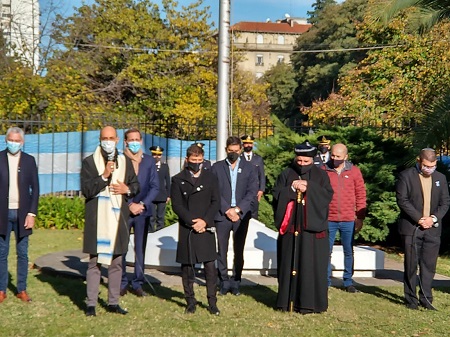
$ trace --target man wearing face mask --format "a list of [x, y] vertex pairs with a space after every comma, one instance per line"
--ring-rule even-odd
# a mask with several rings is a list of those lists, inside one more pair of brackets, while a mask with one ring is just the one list
[[[125, 148], [124, 153], [131, 161], [140, 185], [140, 192], [127, 203], [130, 211], [129, 226], [129, 231], [132, 227], [134, 231], [134, 243], [135, 257], [134, 272], [130, 290], [134, 294], [140, 298], [148, 295], [142, 288], [144, 281], [144, 271], [145, 253], [149, 226], [149, 222], [152, 210], [152, 203], [158, 193], [159, 187], [159, 182], [154, 159], [142, 151], [142, 137], [139, 129], [131, 128], [125, 132]], [[129, 284], [126, 272], [126, 253], [123, 256], [123, 271], [120, 295], [123, 296], [127, 293], [127, 289]]]
[[282, 311], [294, 311], [302, 314], [319, 313], [326, 311], [328, 307], [328, 289], [326, 277], [329, 252], [327, 231], [328, 227], [328, 206], [331, 200], [333, 193], [327, 174], [312, 163], [317, 151], [315, 147], [306, 142], [294, 147], [295, 158], [288, 168], [283, 171], [277, 179], [273, 192], [274, 221], [279, 233], [277, 244], [277, 257], [278, 293], [276, 307]]
[[[241, 140], [238, 137], [232, 136], [226, 140], [226, 147], [227, 159], [216, 162], [212, 167], [212, 171], [217, 177], [219, 182], [221, 198], [221, 203], [220, 208], [215, 217], [219, 250], [218, 255], [218, 275], [221, 283], [220, 290], [220, 295], [225, 295], [229, 292], [237, 296], [241, 294], [239, 289], [244, 262], [244, 247], [248, 229], [249, 222], [251, 217], [252, 205], [256, 200], [258, 188], [258, 177], [256, 167], [248, 161], [241, 159], [240, 155], [242, 150]], [[233, 231], [234, 268], [232, 278], [228, 274], [228, 262], [227, 257], [229, 240], [231, 231]]]
[[328, 267], [328, 285], [331, 285], [332, 266], [331, 265], [331, 256], [337, 231], [339, 231], [344, 254], [344, 261], [343, 284], [347, 292], [352, 293], [358, 292], [353, 283], [353, 263], [354, 259], [353, 244], [354, 234], [360, 231], [362, 227], [366, 212], [366, 191], [363, 177], [360, 170], [354, 165], [348, 161], [348, 154], [347, 147], [343, 144], [334, 144], [331, 150], [331, 160], [327, 162], [324, 168], [328, 174], [334, 193], [330, 206], [328, 218], [330, 254], [330, 259]]
[[6, 150], [0, 151], [0, 273], [0, 304], [7, 298], [6, 292], [8, 285], [8, 261], [9, 247], [11, 232], [15, 233], [17, 264], [17, 292], [16, 297], [25, 302], [30, 302], [31, 299], [27, 292], [28, 260], [28, 249], [29, 237], [32, 233], [38, 208], [39, 192], [38, 172], [35, 159], [21, 150], [24, 143], [24, 131], [17, 127], [12, 127], [7, 130], [5, 139], [6, 143]]
[[196, 310], [196, 302], [193, 285], [195, 280], [195, 264], [203, 263], [205, 271], [206, 285], [209, 312], [214, 315], [219, 315], [221, 311], [217, 308], [216, 285], [217, 277], [215, 265], [215, 260], [217, 259], [216, 244], [214, 232], [214, 218], [220, 206], [220, 198], [218, 182], [216, 176], [209, 170], [202, 169], [204, 154], [203, 149], [194, 143], [187, 149], [185, 168], [172, 178], [171, 195], [173, 209], [179, 218], [179, 237], [176, 256], [176, 261], [181, 264], [183, 289], [187, 305], [184, 313], [193, 314]]
[[252, 207], [252, 218], [258, 219], [259, 203], [263, 194], [265, 190], [266, 181], [264, 169], [264, 163], [262, 157], [255, 153], [253, 153], [254, 137], [250, 135], [245, 135], [241, 137], [243, 144], [243, 149], [244, 151], [241, 156], [243, 160], [244, 159], [252, 163], [256, 167], [258, 174], [258, 186], [257, 199], [254, 203]]
[[331, 145], [330, 147], [331, 140], [329, 136], [321, 136], [316, 139], [319, 141], [318, 150], [318, 152], [314, 158], [314, 163], [315, 165], [323, 168], [323, 167], [330, 159], [330, 151]]
[[128, 221], [129, 215], [129, 209], [128, 205], [139, 192], [139, 182], [129, 158], [118, 153], [116, 146], [119, 140], [115, 128], [107, 126], [100, 131], [100, 145], [95, 149], [94, 153], [83, 160], [80, 176], [81, 180], [81, 190], [85, 198], [85, 222], [83, 246], [83, 252], [89, 254], [88, 268], [86, 273], [87, 303], [86, 316], [96, 316], [96, 306], [98, 299], [101, 274], [100, 268], [103, 263], [108, 266], [108, 302], [107, 311], [124, 315], [129, 313], [119, 306], [120, 291], [123, 255], [127, 252], [129, 239]]
[[[430, 148], [421, 149], [416, 165], [401, 172], [396, 185], [396, 192], [397, 202], [401, 212], [398, 225], [404, 251], [404, 295], [407, 308], [417, 310], [419, 305], [430, 310], [437, 310], [433, 307], [432, 284], [435, 273], [440, 244], [440, 238], [442, 230], [442, 219], [447, 212], [450, 204], [448, 186], [446, 176], [436, 171], [437, 158], [434, 150]], [[417, 269], [418, 263], [420, 271], [419, 277], [420, 283], [419, 299], [416, 292]]]

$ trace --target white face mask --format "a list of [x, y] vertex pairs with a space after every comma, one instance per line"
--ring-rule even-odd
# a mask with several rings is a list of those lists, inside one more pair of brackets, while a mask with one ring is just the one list
[[116, 147], [116, 145], [115, 141], [109, 140], [105, 140], [101, 141], [101, 146], [104, 151], [109, 154], [114, 152]]

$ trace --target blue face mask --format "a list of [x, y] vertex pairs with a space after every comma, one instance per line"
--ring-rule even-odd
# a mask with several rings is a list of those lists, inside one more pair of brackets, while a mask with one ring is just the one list
[[140, 150], [141, 146], [140, 142], [136, 141], [131, 141], [133, 142], [129, 142], [128, 145], [129, 150], [133, 153], [137, 153]]
[[22, 148], [22, 144], [17, 142], [9, 141], [8, 140], [6, 145], [8, 150], [11, 154], [16, 154]]

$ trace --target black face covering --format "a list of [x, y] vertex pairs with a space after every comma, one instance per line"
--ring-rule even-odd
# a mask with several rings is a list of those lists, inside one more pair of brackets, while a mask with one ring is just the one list
[[335, 159], [331, 162], [333, 163], [333, 167], [336, 168], [340, 166], [344, 161], [343, 159], [339, 160]]
[[194, 173], [196, 173], [200, 171], [202, 163], [197, 163], [187, 162], [187, 168]]
[[227, 158], [230, 163], [234, 163], [239, 157], [239, 154], [235, 152], [231, 152], [227, 154]]
[[328, 152], [328, 148], [323, 146], [321, 147], [319, 147], [319, 151], [323, 154], [327, 153]]
[[312, 167], [315, 164], [304, 165], [300, 165], [294, 160], [293, 164], [292, 162], [292, 167], [296, 172], [297, 174], [302, 175], [310, 171]]
[[251, 152], [253, 148], [252, 146], [247, 146], [249, 147], [244, 147], [244, 152]]

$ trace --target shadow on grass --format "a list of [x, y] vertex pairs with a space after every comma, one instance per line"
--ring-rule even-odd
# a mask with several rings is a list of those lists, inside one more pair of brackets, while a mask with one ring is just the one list
[[10, 272], [8, 272], [8, 288], [13, 294], [17, 294], [17, 288], [16, 286], [12, 284], [12, 276]]
[[378, 287], [372, 286], [359, 286], [358, 289], [362, 292], [373, 295], [378, 298], [382, 298], [387, 300], [395, 304], [398, 304], [403, 305], [404, 303], [404, 299], [403, 297], [398, 295], [399, 294], [392, 293], [384, 289]]
[[185, 307], [186, 305], [185, 299], [183, 293], [161, 285], [157, 285], [153, 284], [151, 288], [148, 284], [144, 284], [143, 288], [146, 292], [154, 296], [159, 298], [173, 303], [179, 306], [180, 307]]
[[86, 307], [85, 303], [86, 289], [83, 279], [79, 278], [71, 277], [67, 277], [61, 276], [56, 273], [42, 273], [42, 272], [35, 276], [39, 281], [44, 282], [50, 284], [57, 293], [61, 296], [65, 296], [69, 298], [79, 309], [84, 311]]
[[252, 297], [255, 301], [261, 303], [266, 306], [275, 310], [277, 294], [274, 290], [269, 287], [262, 285], [257, 285], [253, 286], [244, 286], [240, 288], [240, 292], [245, 295]]

